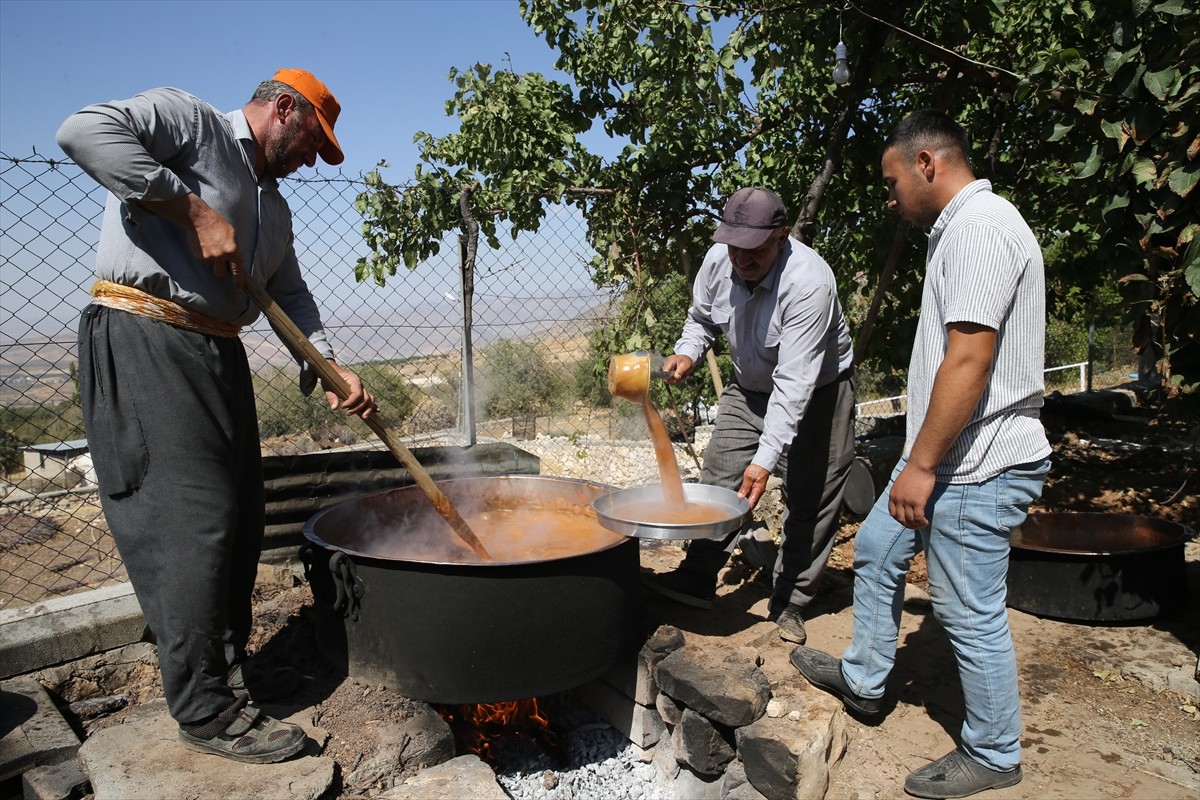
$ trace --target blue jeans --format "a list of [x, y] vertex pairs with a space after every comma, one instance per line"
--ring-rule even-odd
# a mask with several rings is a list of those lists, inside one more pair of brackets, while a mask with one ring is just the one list
[[895, 661], [906, 574], [911, 559], [924, 548], [933, 610], [946, 632], [956, 656], [964, 696], [966, 716], [961, 729], [961, 747], [971, 758], [995, 770], [1009, 770], [1019, 765], [1021, 729], [1016, 661], [1007, 619], [1006, 582], [1011, 533], [1025, 518], [1030, 504], [1040, 496], [1050, 464], [1049, 460], [1016, 466], [980, 484], [936, 484], [926, 514], [931, 524], [917, 532], [901, 526], [888, 512], [888, 499], [892, 484], [907, 462], [902, 458], [868, 516], [855, 536], [854, 638], [842, 657], [842, 673], [851, 691], [864, 698], [882, 698], [885, 683]]

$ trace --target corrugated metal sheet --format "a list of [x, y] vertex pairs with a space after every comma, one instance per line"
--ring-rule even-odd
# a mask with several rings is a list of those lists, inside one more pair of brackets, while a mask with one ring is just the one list
[[[265, 457], [263, 463], [266, 492], [266, 524], [263, 548], [265, 561], [287, 560], [304, 541], [302, 527], [312, 515], [337, 502], [414, 483], [407, 471], [388, 450], [365, 451], [327, 451], [302, 455]], [[412, 454], [435, 481], [464, 477], [515, 474], [540, 474], [540, 458], [503, 442], [480, 444], [469, 447], [441, 447], [411, 448]]]

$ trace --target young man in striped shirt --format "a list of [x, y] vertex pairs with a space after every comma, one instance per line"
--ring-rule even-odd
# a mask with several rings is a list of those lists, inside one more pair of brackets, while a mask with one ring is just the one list
[[840, 696], [848, 708], [867, 716], [882, 714], [885, 682], [895, 660], [906, 573], [911, 558], [925, 549], [933, 610], [947, 633], [958, 662], [966, 710], [959, 748], [908, 775], [904, 790], [919, 797], [952, 798], [1016, 784], [1021, 780], [1019, 703], [1016, 665], [1005, 605], [1010, 535], [1042, 492], [1051, 450], [1038, 416], [1043, 397], [1044, 273], [1041, 252], [1033, 233], [1012, 204], [992, 193], [990, 182], [974, 178], [965, 132], [943, 112], [921, 109], [904, 120], [885, 144], [881, 167], [889, 191], [888, 206], [912, 224], [930, 229], [921, 313], [909, 370], [906, 453], [855, 538], [854, 637], [840, 660], [806, 647], [795, 648], [790, 660], [812, 684]]

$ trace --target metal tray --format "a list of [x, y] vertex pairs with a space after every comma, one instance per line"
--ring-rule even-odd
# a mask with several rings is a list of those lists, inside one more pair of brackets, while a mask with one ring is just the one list
[[630, 537], [667, 540], [686, 540], [716, 538], [740, 529], [750, 509], [748, 502], [734, 491], [721, 487], [703, 484], [683, 484], [685, 502], [696, 501], [723, 508], [728, 514], [724, 519], [699, 523], [669, 523], [649, 522], [630, 518], [622, 514], [622, 509], [631, 505], [662, 500], [663, 490], [659, 483], [615, 491], [597, 498], [591, 503], [602, 526], [608, 529]]

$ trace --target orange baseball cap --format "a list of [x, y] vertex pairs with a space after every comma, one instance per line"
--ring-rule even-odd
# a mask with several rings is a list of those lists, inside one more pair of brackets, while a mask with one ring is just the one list
[[319, 152], [323, 160], [330, 165], [338, 165], [344, 161], [344, 155], [334, 133], [334, 125], [340, 113], [340, 105], [324, 83], [307, 71], [300, 69], [280, 68], [272, 79], [284, 83], [296, 90], [313, 105], [326, 137], [326, 142]]

